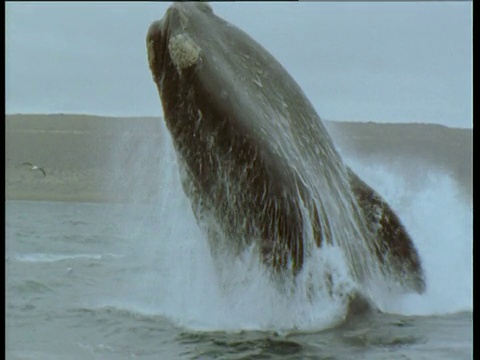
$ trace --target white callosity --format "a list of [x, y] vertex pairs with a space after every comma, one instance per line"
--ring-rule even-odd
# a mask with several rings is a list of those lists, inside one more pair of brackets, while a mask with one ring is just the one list
[[200, 49], [198, 45], [186, 34], [179, 34], [169, 39], [168, 47], [171, 59], [179, 72], [195, 64], [198, 60], [200, 56]]

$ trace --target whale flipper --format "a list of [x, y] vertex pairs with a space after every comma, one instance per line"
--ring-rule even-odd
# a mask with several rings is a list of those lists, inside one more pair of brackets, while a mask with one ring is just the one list
[[375, 253], [381, 264], [387, 264], [394, 269], [393, 273], [403, 281], [401, 282], [406, 282], [416, 291], [420, 293], [424, 292], [425, 288], [425, 283], [422, 275], [420, 258], [407, 231], [396, 214], [382, 197], [348, 167], [348, 173], [352, 190], [364, 215], [368, 229], [372, 233], [374, 241], [373, 245]]

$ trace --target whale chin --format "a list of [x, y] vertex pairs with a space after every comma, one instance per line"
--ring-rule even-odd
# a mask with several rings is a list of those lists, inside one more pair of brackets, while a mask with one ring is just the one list
[[380, 279], [397, 284], [407, 291], [424, 292], [425, 286], [421, 262], [412, 240], [398, 217], [385, 200], [344, 164], [319, 116], [298, 85], [277, 60], [247, 34], [215, 15], [210, 6], [204, 3], [175, 3], [170, 7], [162, 20], [154, 22], [149, 28], [146, 39], [149, 65], [160, 96], [167, 127], [171, 135], [180, 165], [183, 188], [190, 200], [198, 223], [209, 233], [211, 249], [220, 246], [231, 248], [236, 254], [252, 245], [256, 246], [262, 262], [275, 273], [288, 271], [298, 276], [315, 248], [335, 246], [343, 250], [352, 277], [362, 285]]

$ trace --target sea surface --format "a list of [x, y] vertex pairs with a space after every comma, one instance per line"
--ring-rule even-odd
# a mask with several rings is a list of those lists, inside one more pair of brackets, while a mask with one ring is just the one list
[[[204, 237], [197, 225], [179, 183], [175, 165], [169, 164], [161, 185], [161, 196], [150, 204], [134, 203], [130, 204], [6, 201], [6, 359], [469, 359], [473, 358], [472, 204], [459, 195], [458, 186], [448, 175], [426, 168], [420, 179], [411, 182], [386, 164], [367, 164], [358, 162], [351, 165], [359, 175], [381, 193], [398, 213], [413, 238], [422, 259], [427, 279], [427, 290], [424, 295], [410, 294], [375, 298], [379, 310], [345, 319], [345, 306], [322, 299], [312, 299], [294, 292], [286, 292], [271, 284], [268, 276], [253, 254], [247, 253], [234, 261], [214, 262]], [[334, 262], [337, 257], [333, 248], [328, 256]]]

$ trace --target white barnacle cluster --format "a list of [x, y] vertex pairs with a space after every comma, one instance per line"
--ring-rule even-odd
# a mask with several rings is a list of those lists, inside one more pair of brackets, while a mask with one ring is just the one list
[[185, 69], [191, 66], [197, 62], [200, 56], [200, 48], [188, 35], [184, 34], [179, 34], [169, 39], [168, 45], [170, 56], [174, 64], [179, 72], [183, 69]]

